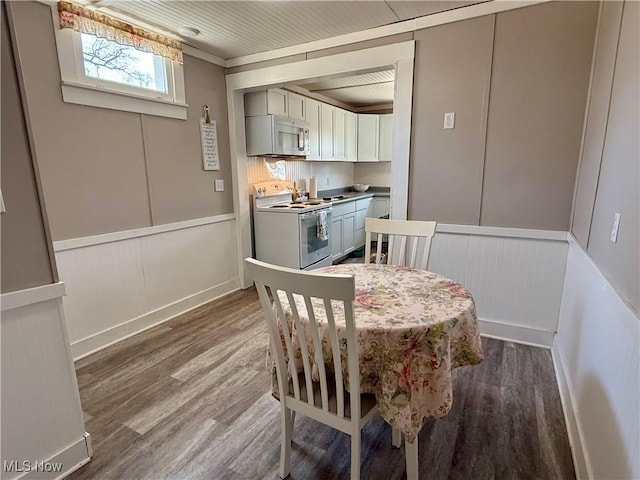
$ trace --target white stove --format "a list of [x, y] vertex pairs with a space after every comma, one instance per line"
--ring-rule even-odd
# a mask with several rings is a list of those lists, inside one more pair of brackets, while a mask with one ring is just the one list
[[255, 252], [258, 260], [297, 269], [310, 269], [331, 265], [329, 235], [331, 216], [331, 202], [322, 199], [299, 202], [292, 202], [293, 185], [286, 181], [274, 181], [253, 184], [253, 205]]
[[316, 199], [293, 202], [292, 200], [293, 184], [283, 181], [270, 181], [255, 184], [253, 185], [254, 205], [254, 209], [258, 211], [272, 211], [302, 213], [324, 208], [331, 206], [330, 200], [320, 199]]

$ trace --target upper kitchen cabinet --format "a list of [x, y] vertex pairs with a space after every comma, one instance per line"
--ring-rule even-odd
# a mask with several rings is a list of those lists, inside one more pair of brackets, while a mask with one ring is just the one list
[[260, 91], [245, 93], [245, 116], [257, 116], [270, 114], [287, 117], [293, 120], [306, 121], [307, 99], [300, 95], [281, 89], [270, 89]]
[[359, 114], [358, 119], [357, 152], [357, 159], [364, 162], [391, 161], [392, 155], [393, 114], [378, 115], [376, 114]]
[[352, 162], [357, 161], [357, 114], [347, 111], [346, 116], [345, 123], [346, 121], [345, 130], [345, 152], [346, 160]]
[[334, 134], [335, 118], [335, 109], [332, 105], [321, 103], [320, 128], [320, 137], [321, 159], [324, 160], [335, 160]]
[[378, 161], [391, 161], [392, 157], [392, 147], [393, 125], [393, 115], [391, 114], [379, 115], [379, 122]]
[[290, 119], [295, 120], [303, 121], [307, 121], [307, 108], [306, 104], [307, 100], [306, 98], [300, 95], [296, 94], [292, 92], [287, 92], [288, 108], [288, 115]]
[[346, 160], [345, 140], [346, 136], [346, 117], [347, 111], [339, 108], [334, 108], [334, 134], [333, 138], [334, 150], [334, 159], [340, 161]]
[[310, 148], [306, 160], [321, 160], [321, 134], [320, 130], [321, 120], [321, 110], [322, 104], [315, 100], [308, 98], [306, 101], [306, 113], [309, 132], [309, 144]]
[[357, 140], [357, 161], [378, 161], [379, 120], [379, 115], [369, 114], [359, 114], [358, 117]]

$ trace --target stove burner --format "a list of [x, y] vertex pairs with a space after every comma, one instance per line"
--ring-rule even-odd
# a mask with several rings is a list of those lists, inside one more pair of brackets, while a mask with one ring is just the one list
[[288, 205], [273, 205], [268, 208], [288, 208]]
[[305, 205], [315, 206], [316, 205], [322, 205], [323, 203], [318, 201], [315, 201], [311, 202], [306, 202]]
[[337, 195], [339, 196], [329, 197], [323, 197], [324, 202], [325, 201], [338, 200], [344, 199], [346, 197], [343, 195]]
[[303, 205], [300, 205], [296, 204], [294, 205], [290, 205], [290, 208], [294, 208], [298, 209], [303, 208], [307, 208]]

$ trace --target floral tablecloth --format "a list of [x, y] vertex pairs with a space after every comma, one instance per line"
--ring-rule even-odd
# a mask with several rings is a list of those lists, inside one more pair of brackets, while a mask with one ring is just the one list
[[[427, 271], [387, 265], [365, 264], [343, 264], [316, 270], [325, 273], [351, 274], [355, 276], [356, 296], [354, 305], [359, 354], [361, 391], [376, 394], [379, 411], [383, 418], [412, 442], [420, 430], [425, 418], [441, 417], [450, 411], [452, 403], [452, 369], [460, 366], [477, 364], [482, 361], [483, 355], [474, 302], [469, 292], [462, 286], [442, 276]], [[305, 322], [306, 308], [301, 297], [294, 296], [301, 319]], [[344, 333], [344, 315], [337, 313], [338, 334]], [[314, 306], [317, 321], [326, 324], [326, 320]], [[295, 358], [298, 371], [302, 371], [301, 358]], [[283, 305], [289, 306], [286, 297], [280, 294]], [[330, 354], [326, 354], [326, 363], [331, 363]], [[290, 317], [290, 310], [285, 307], [285, 315]]]

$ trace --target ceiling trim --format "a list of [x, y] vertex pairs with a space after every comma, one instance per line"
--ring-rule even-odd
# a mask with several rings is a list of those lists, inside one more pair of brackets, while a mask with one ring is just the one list
[[494, 0], [488, 2], [416, 18], [392, 24], [315, 41], [274, 50], [227, 59], [225, 64], [229, 68], [289, 56], [340, 46], [417, 30], [473, 18], [548, 2], [553, 0]]
[[202, 50], [186, 44], [183, 44], [183, 53], [190, 56], [198, 58], [207, 62], [215, 64], [219, 66], [226, 67], [226, 60], [222, 58]]

